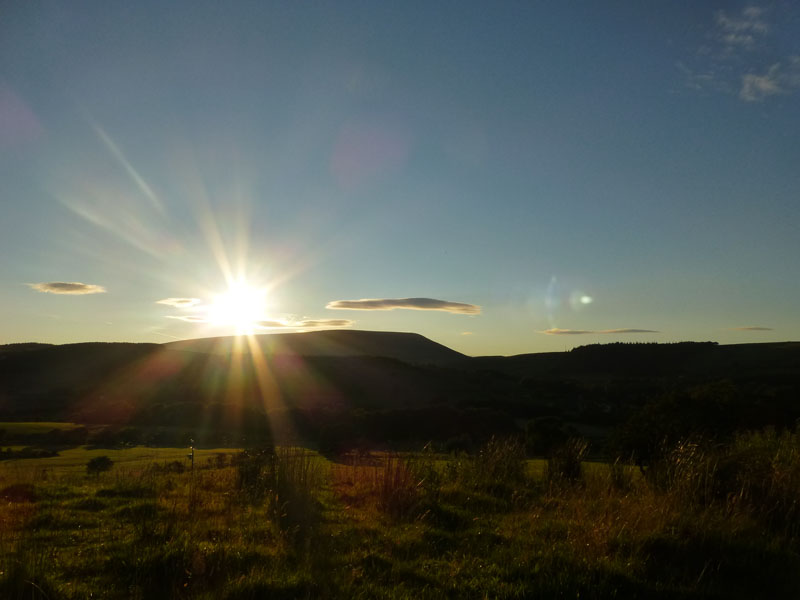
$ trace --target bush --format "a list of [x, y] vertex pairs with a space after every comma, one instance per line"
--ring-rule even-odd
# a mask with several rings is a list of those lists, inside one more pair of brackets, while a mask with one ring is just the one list
[[515, 485], [524, 479], [525, 469], [525, 450], [523, 445], [514, 438], [498, 438], [492, 437], [479, 451], [476, 457], [475, 466], [479, 478], [488, 483]]
[[608, 480], [611, 487], [615, 490], [626, 492], [632, 489], [634, 480], [633, 471], [633, 461], [625, 461], [618, 456], [613, 463], [608, 463]]
[[237, 468], [237, 487], [245, 500], [255, 503], [260, 502], [272, 485], [274, 480], [275, 450], [272, 446], [261, 448], [247, 448], [232, 458]]
[[552, 483], [568, 482], [570, 483], [578, 481], [583, 477], [582, 462], [585, 458], [588, 450], [588, 442], [581, 438], [570, 438], [565, 444], [553, 450], [547, 460], [546, 471], [546, 479]]
[[113, 467], [113, 462], [108, 456], [97, 456], [88, 461], [86, 468], [89, 475], [98, 475], [102, 472], [108, 471]]
[[320, 476], [318, 466], [313, 457], [305, 449], [267, 447], [259, 449], [248, 449], [233, 458], [237, 468], [239, 490], [245, 500], [254, 503], [267, 501], [270, 514], [282, 533], [292, 538], [303, 537], [317, 520], [317, 504], [315, 493], [320, 484]]
[[715, 496], [748, 511], [771, 528], [782, 530], [793, 536], [800, 535], [800, 440], [799, 433], [779, 432], [769, 429], [764, 431], [739, 435], [717, 462], [714, 485]]
[[683, 504], [705, 506], [713, 501], [717, 464], [719, 453], [706, 442], [699, 438], [690, 438], [678, 442], [668, 450], [661, 451], [662, 458], [654, 462], [646, 471], [648, 481], [657, 489], [671, 494]]
[[422, 485], [421, 479], [415, 471], [411, 462], [398, 456], [390, 456], [383, 461], [376, 473], [379, 509], [396, 519], [403, 519], [411, 517], [416, 513], [421, 501]]
[[525, 460], [525, 446], [515, 438], [500, 438], [492, 437], [485, 445], [481, 447], [475, 456], [462, 459], [456, 459], [455, 465], [449, 469], [448, 475], [452, 478], [456, 478], [466, 485], [489, 493], [499, 497], [513, 497], [525, 482], [526, 465]]
[[319, 507], [316, 497], [316, 493], [321, 484], [321, 475], [319, 469], [319, 464], [309, 452], [302, 448], [283, 448], [274, 453], [274, 461], [271, 504], [272, 516], [283, 534], [293, 540], [306, 538], [319, 520]]

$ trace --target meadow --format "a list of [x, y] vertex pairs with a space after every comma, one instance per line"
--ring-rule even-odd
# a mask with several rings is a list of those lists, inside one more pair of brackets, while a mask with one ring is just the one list
[[[513, 439], [493, 439], [473, 454], [439, 454], [428, 447], [417, 453], [357, 452], [329, 458], [304, 448], [198, 449], [192, 470], [184, 449], [138, 447], [119, 450], [72, 448], [52, 458], [0, 462], [0, 597], [9, 599], [158, 598], [698, 598], [790, 598], [800, 596], [800, 442], [797, 434], [768, 431], [741, 435], [724, 447], [688, 440], [674, 446], [644, 471], [622, 462], [585, 463], [585, 445], [575, 439], [545, 460], [529, 460], [522, 445]], [[87, 473], [86, 462], [95, 456], [108, 456], [114, 464], [107, 472]]]

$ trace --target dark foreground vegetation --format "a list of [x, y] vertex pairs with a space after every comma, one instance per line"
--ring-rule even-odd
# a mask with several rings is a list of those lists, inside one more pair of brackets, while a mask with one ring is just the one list
[[586, 442], [573, 439], [554, 449], [547, 461], [526, 461], [524, 444], [515, 439], [491, 439], [474, 454], [439, 455], [428, 448], [418, 453], [349, 453], [332, 462], [306, 449], [263, 446], [209, 456], [190, 469], [184, 464], [154, 463], [87, 473], [51, 468], [45, 481], [32, 465], [13, 470], [13, 460], [0, 471], [0, 597], [9, 599], [178, 598], [792, 598], [800, 596], [800, 435], [770, 430], [736, 435], [726, 445], [689, 438], [664, 448], [643, 471], [622, 461], [582, 463]]
[[738, 431], [773, 427], [780, 430], [794, 427], [800, 415], [800, 343], [719, 346], [713, 343], [615, 344], [578, 347], [569, 352], [499, 357], [468, 358], [418, 335], [380, 332], [335, 331], [259, 336], [252, 343], [225, 337], [168, 344], [75, 344], [60, 346], [29, 344], [0, 346], [0, 421], [56, 421], [78, 423], [86, 427], [24, 434], [12, 430], [0, 431], [0, 444], [50, 448], [87, 444], [99, 447], [133, 445], [186, 446], [190, 439], [205, 446], [240, 446], [273, 434], [277, 444], [311, 446], [331, 455], [358, 448], [417, 447], [431, 440], [450, 450], [474, 450], [492, 436], [528, 434], [534, 453], [546, 453], [549, 446], [577, 434], [590, 440], [592, 455], [635, 454], [640, 461], [649, 461], [665, 438], [672, 443], [696, 434], [727, 441]]

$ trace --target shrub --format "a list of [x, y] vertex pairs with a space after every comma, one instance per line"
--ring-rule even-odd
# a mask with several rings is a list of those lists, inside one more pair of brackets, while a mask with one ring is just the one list
[[0, 490], [0, 500], [13, 503], [28, 502], [36, 502], [37, 498], [37, 494], [34, 485], [25, 483], [18, 483], [7, 486]]
[[613, 462], [608, 464], [608, 482], [613, 489], [621, 491], [629, 491], [633, 486], [633, 461], [625, 461], [618, 456]]
[[780, 433], [769, 429], [764, 431], [739, 435], [719, 459], [714, 484], [714, 491], [717, 498], [723, 498], [730, 503], [747, 510], [773, 529], [780, 529], [793, 536], [800, 535], [800, 446], [800, 435], [787, 432]]
[[222, 452], [217, 452], [213, 458], [208, 461], [215, 467], [219, 469], [226, 467], [228, 464], [228, 457], [226, 453]]
[[266, 447], [262, 448], [247, 448], [233, 458], [237, 468], [237, 486], [241, 494], [247, 501], [254, 502], [261, 501], [274, 479], [275, 453], [274, 447]]
[[102, 472], [109, 471], [113, 465], [113, 461], [107, 456], [98, 456], [89, 460], [86, 466], [87, 474], [96, 476]]
[[292, 539], [305, 538], [315, 526], [319, 517], [319, 509], [316, 493], [321, 483], [319, 464], [309, 452], [301, 448], [282, 448], [274, 454], [273, 480], [271, 484], [271, 510], [275, 521], [282, 533]]
[[500, 438], [492, 437], [485, 445], [481, 447], [475, 456], [457, 463], [456, 471], [450, 473], [467, 485], [490, 493], [499, 496], [513, 496], [525, 481], [525, 446], [515, 438]]
[[525, 450], [523, 445], [517, 440], [513, 438], [498, 438], [492, 437], [479, 451], [476, 458], [476, 467], [484, 479], [498, 483], [513, 484], [523, 480], [525, 471]]
[[547, 460], [546, 471], [546, 479], [552, 483], [569, 482], [575, 482], [581, 479], [583, 473], [582, 466], [582, 462], [586, 456], [588, 449], [588, 442], [581, 438], [571, 438], [561, 446], [553, 450]]
[[414, 515], [421, 501], [422, 483], [410, 460], [405, 460], [398, 456], [391, 456], [386, 458], [376, 472], [378, 499], [378, 508], [395, 519], [403, 519]]
[[259, 449], [248, 449], [236, 456], [234, 461], [237, 466], [238, 480], [238, 487], [245, 500], [254, 503], [269, 501], [268, 508], [273, 520], [282, 533], [292, 538], [303, 537], [316, 522], [318, 514], [315, 493], [320, 484], [320, 476], [318, 466], [313, 457], [304, 449], [267, 447]]
[[706, 506], [713, 501], [719, 451], [700, 438], [691, 438], [678, 442], [669, 449], [660, 451], [661, 458], [655, 461], [646, 471], [647, 480], [658, 490], [669, 493], [681, 504]]

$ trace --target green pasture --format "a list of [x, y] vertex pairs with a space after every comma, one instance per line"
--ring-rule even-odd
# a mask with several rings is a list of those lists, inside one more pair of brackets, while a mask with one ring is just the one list
[[[332, 460], [303, 448], [280, 447], [273, 453], [248, 453], [235, 463], [216, 460], [218, 453], [240, 452], [229, 448], [196, 450], [196, 470], [148, 467], [178, 461], [188, 467], [187, 448], [70, 449], [53, 458], [9, 460], [0, 464], [0, 599], [79, 600], [92, 597], [112, 599], [249, 600], [280, 598], [431, 600], [446, 598], [718, 599], [797, 598], [800, 582], [800, 435], [771, 432], [740, 438], [728, 449], [679, 445], [653, 473], [643, 478], [637, 468], [584, 461], [577, 472], [555, 470], [556, 461], [524, 460], [524, 449], [514, 440], [491, 440], [475, 454], [446, 456], [430, 453], [356, 453]], [[87, 461], [105, 455], [115, 462], [109, 472], [86, 474]]]
[[[113, 461], [115, 470], [145, 467], [153, 463], [160, 464], [179, 461], [189, 467], [188, 448], [157, 448], [141, 446], [121, 449], [89, 448], [83, 446], [59, 451], [59, 456], [33, 459], [14, 459], [0, 462], [0, 475], [29, 471], [41, 473], [45, 471], [56, 473], [84, 471], [89, 460], [99, 456], [107, 456]], [[216, 448], [214, 449], [195, 449], [195, 466], [199, 465], [214, 457], [219, 453], [237, 453], [240, 449], [226, 448]]]

